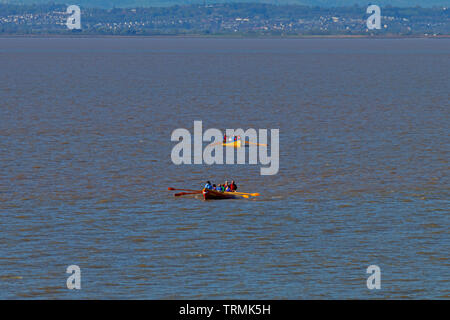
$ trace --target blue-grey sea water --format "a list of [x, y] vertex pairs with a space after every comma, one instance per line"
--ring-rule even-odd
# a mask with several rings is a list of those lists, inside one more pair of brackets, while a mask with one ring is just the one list
[[[0, 299], [38, 298], [43, 299], [230, 299], [390, 299], [450, 298], [449, 228], [450, 88], [450, 39], [252, 39], [115, 38], [1, 38], [0, 43]], [[274, 176], [260, 176], [260, 165], [173, 165], [171, 131], [181, 127], [193, 132], [194, 120], [202, 120], [204, 128], [280, 129], [280, 171]], [[207, 179], [217, 184], [234, 178], [240, 191], [257, 192], [262, 196], [239, 200], [203, 201], [200, 196], [175, 197], [168, 187], [200, 190]], [[366, 268], [374, 264], [381, 268], [381, 290], [368, 290]], [[81, 290], [69, 290], [66, 286], [68, 265], [81, 267]]]

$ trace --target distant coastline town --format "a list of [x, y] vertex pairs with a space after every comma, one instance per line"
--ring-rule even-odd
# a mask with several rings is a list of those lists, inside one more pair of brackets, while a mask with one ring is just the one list
[[247, 3], [234, 3], [232, 4], [217, 4], [140, 8], [120, 8], [106, 9], [81, 7], [81, 30], [69, 30], [66, 25], [68, 17], [67, 6], [56, 4], [26, 5], [0, 4], [0, 36], [17, 35], [74, 35], [151, 36], [231, 36], [254, 37], [264, 36], [287, 37], [318, 36], [341, 36], [418, 37], [450, 37], [450, 9], [446, 7], [423, 8], [419, 7], [409, 8], [381, 7], [381, 30], [368, 30], [366, 23], [369, 16], [366, 12], [367, 7], [355, 6], [332, 8], [311, 7], [296, 5], [278, 5]]

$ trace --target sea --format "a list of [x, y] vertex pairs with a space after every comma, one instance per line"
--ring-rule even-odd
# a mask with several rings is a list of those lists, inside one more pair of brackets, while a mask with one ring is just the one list
[[[0, 38], [0, 299], [450, 299], [450, 166], [450, 39], [276, 39], [127, 37], [77, 38]], [[194, 121], [202, 121], [203, 129], [279, 129], [279, 171], [274, 175], [261, 175], [262, 164], [175, 164], [172, 158], [174, 129], [185, 129], [194, 135]], [[235, 180], [239, 191], [261, 194], [233, 200], [205, 201], [200, 194], [177, 196], [167, 188], [201, 190], [207, 180], [215, 184]], [[68, 266], [80, 267], [80, 289], [68, 289]], [[367, 284], [373, 280], [370, 265], [378, 268], [379, 289]]]

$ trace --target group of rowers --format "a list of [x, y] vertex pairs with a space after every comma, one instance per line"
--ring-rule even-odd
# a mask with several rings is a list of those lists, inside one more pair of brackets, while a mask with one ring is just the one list
[[209, 182], [208, 180], [206, 184], [204, 187], [206, 189], [222, 192], [234, 192], [237, 190], [237, 186], [234, 181], [231, 181], [230, 185], [227, 180], [225, 183], [226, 184], [220, 184], [216, 186], [216, 184], [211, 184], [210, 180]]
[[[241, 138], [240, 136], [234, 136], [232, 137], [228, 137], [228, 141], [232, 141], [237, 142], [237, 141], [242, 139]], [[223, 143], [226, 143], [227, 141], [227, 137], [225, 134], [223, 138]]]

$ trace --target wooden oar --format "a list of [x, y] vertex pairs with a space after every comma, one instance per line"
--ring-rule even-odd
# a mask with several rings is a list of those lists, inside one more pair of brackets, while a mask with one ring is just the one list
[[248, 193], [238, 192], [234, 192], [232, 193], [245, 195], [256, 196], [260, 196], [260, 194], [258, 193]]
[[213, 147], [214, 146], [223, 144], [223, 142], [221, 141], [217, 142], [215, 142], [208, 145], [206, 146], [209, 147]]
[[185, 189], [178, 189], [169, 187], [168, 190], [173, 191], [188, 191], [197, 192], [201, 192], [201, 190], [199, 191], [200, 190]]
[[247, 141], [249, 142], [246, 141], [245, 143], [247, 144], [251, 144], [259, 146], [263, 146], [267, 147], [269, 145], [265, 144], [251, 142]]
[[[199, 194], [203, 192], [201, 190], [183, 189], [178, 189], [169, 187], [168, 190], [173, 191], [188, 191], [193, 193], [179, 193], [175, 194], [175, 196], [179, 196], [187, 194]], [[234, 194], [244, 196], [242, 195], [253, 196], [260, 196], [260, 194], [258, 193], [251, 193], [237, 192], [233, 192]]]
[[185, 195], [189, 195], [202, 193], [202, 191], [199, 191], [195, 192], [183, 192], [174, 194], [175, 197]]

